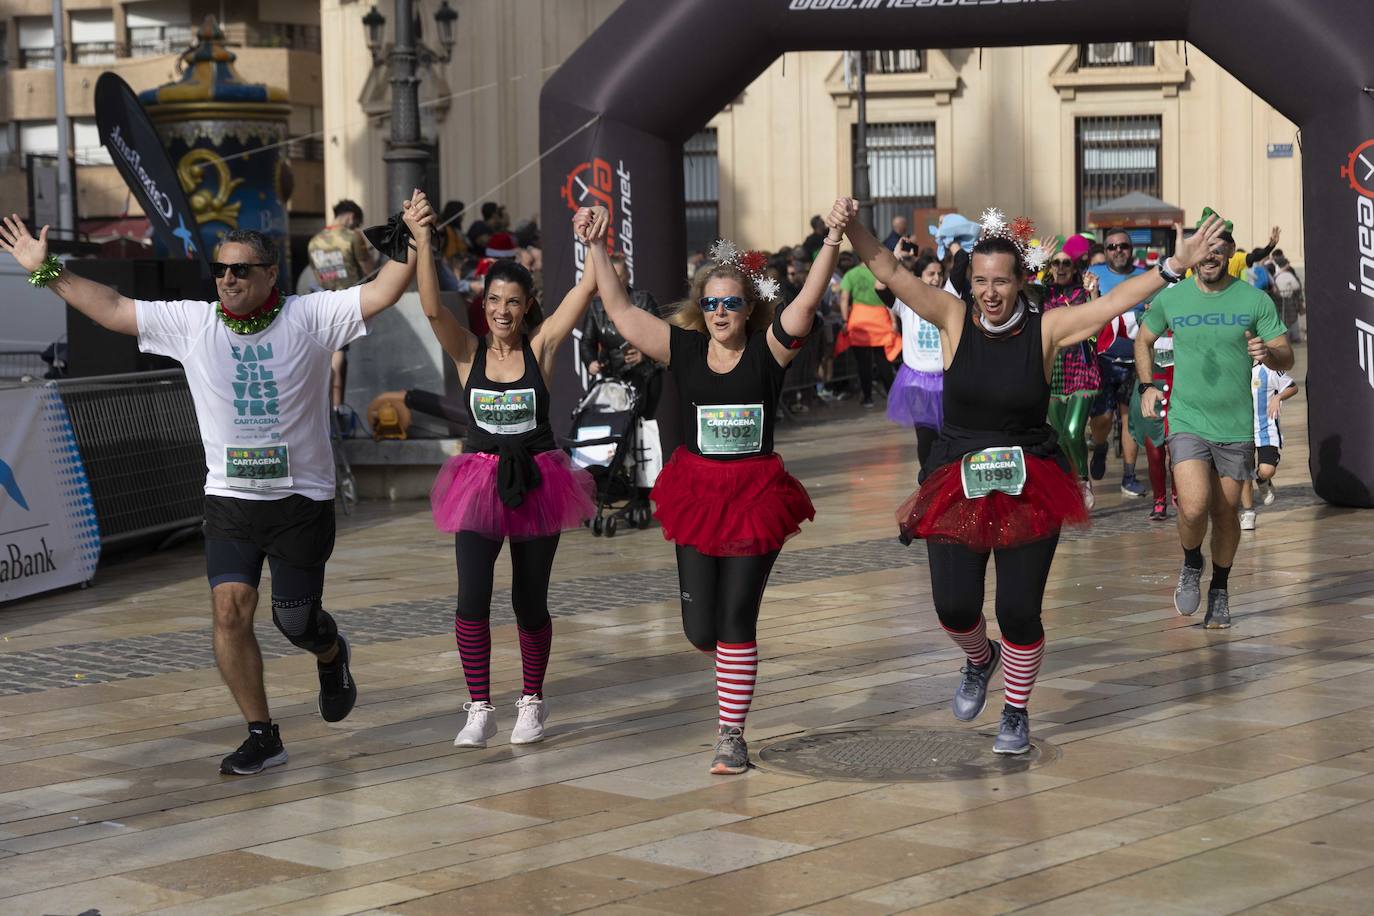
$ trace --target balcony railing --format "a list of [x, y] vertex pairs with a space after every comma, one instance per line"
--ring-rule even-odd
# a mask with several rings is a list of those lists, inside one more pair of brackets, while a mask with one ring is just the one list
[[43, 48], [19, 49], [19, 68], [24, 69], [54, 69], [54, 48]]
[[72, 49], [73, 62], [82, 65], [96, 65], [113, 63], [117, 57], [121, 55], [122, 48], [115, 42], [85, 42], [73, 44]]
[[901, 49], [865, 52], [865, 68], [868, 74], [891, 74], [920, 73], [925, 71], [925, 55], [921, 49]]
[[157, 28], [130, 28], [129, 33], [130, 42], [129, 49], [130, 56], [136, 57], [172, 54], [180, 54], [196, 43], [196, 31], [191, 25]]
[[1078, 69], [1155, 66], [1155, 48], [1153, 42], [1119, 42], [1117, 43], [1100, 43], [1079, 45]]

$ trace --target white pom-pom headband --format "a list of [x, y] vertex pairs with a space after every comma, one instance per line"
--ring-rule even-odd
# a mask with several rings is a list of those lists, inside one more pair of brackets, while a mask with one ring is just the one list
[[730, 240], [720, 239], [715, 242], [710, 251], [711, 260], [717, 265], [733, 267], [748, 277], [753, 284], [757, 295], [763, 300], [771, 302], [777, 299], [782, 285], [776, 280], [764, 274], [769, 258], [764, 252], [753, 250], [742, 250]]

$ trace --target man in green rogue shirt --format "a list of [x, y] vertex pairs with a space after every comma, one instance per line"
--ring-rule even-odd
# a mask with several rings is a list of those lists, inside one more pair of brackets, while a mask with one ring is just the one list
[[[1254, 454], [1251, 388], [1252, 367], [1256, 361], [1281, 372], [1293, 367], [1294, 355], [1272, 300], [1267, 294], [1229, 275], [1227, 265], [1237, 248], [1228, 223], [1220, 244], [1197, 266], [1194, 275], [1159, 293], [1146, 313], [1135, 342], [1137, 375], [1144, 417], [1164, 416], [1179, 505], [1178, 527], [1185, 558], [1173, 599], [1179, 613], [1188, 617], [1199, 608], [1203, 560], [1201, 549], [1210, 516], [1213, 571], [1204, 628], [1221, 630], [1230, 626], [1227, 580], [1240, 538], [1238, 511], [1243, 482], [1254, 477]], [[1166, 393], [1153, 386], [1151, 353], [1155, 340], [1172, 328], [1175, 353], [1174, 389], [1167, 393], [1167, 405], [1160, 404]]]

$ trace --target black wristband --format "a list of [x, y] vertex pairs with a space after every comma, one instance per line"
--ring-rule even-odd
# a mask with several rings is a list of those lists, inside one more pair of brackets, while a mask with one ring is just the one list
[[771, 325], [774, 335], [778, 341], [785, 349], [792, 350], [800, 349], [804, 345], [807, 335], [795, 337], [788, 333], [782, 324], [782, 310], [778, 310]]
[[1138, 394], [1143, 395], [1147, 389], [1156, 388], [1153, 382], [1139, 382], [1137, 388]]

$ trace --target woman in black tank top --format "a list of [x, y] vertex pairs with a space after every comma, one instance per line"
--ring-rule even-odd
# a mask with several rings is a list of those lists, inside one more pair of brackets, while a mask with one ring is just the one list
[[480, 338], [470, 332], [441, 304], [430, 238], [417, 236], [419, 289], [422, 306], [438, 341], [457, 367], [470, 419], [463, 452], [446, 462], [433, 485], [431, 500], [436, 528], [454, 533], [459, 582], [454, 632], [471, 700], [465, 706], [467, 721], [453, 742], [460, 747], [484, 747], [497, 729], [490, 697], [490, 618], [495, 564], [503, 543], [509, 539], [512, 568], [512, 603], [517, 620], [524, 684], [510, 738], [512, 745], [542, 740], [547, 709], [542, 693], [551, 646], [552, 628], [546, 597], [560, 531], [578, 526], [594, 512], [594, 482], [587, 472], [574, 466], [557, 446], [549, 418], [550, 400], [547, 379], [556, 350], [582, 318], [595, 289], [595, 274], [590, 268], [550, 318], [542, 319], [529, 272], [513, 261], [497, 261], [485, 276], [483, 308], [490, 333]]
[[666, 364], [676, 384], [686, 444], [676, 450], [658, 477], [652, 496], [666, 538], [676, 543], [684, 629], [693, 646], [715, 657], [719, 718], [712, 774], [740, 774], [748, 768], [748, 752], [743, 733], [758, 670], [757, 620], [769, 573], [784, 542], [815, 516], [809, 496], [773, 450], [773, 427], [785, 372], [810, 330], [833, 269], [848, 212], [839, 201], [827, 222], [831, 230], [799, 295], [774, 317], [770, 300], [777, 295], [776, 285], [762, 278], [766, 255], [740, 251], [724, 240], [712, 249], [713, 262], [699, 272], [671, 324], [633, 307], [613, 272], [603, 243], [590, 245], [606, 310], [623, 337], [648, 357]]
[[[972, 251], [963, 299], [927, 285], [900, 267], [893, 255], [856, 221], [847, 230], [859, 258], [900, 298], [940, 330], [944, 359], [944, 426], [922, 474], [922, 485], [897, 511], [902, 540], [927, 539], [934, 606], [943, 628], [968, 657], [952, 706], [956, 719], [975, 720], [984, 709], [989, 681], [999, 665], [1004, 668], [1005, 702], [994, 752], [1019, 755], [1030, 750], [1028, 702], [1044, 654], [1043, 595], [1062, 525], [1088, 522], [1077, 481], [1057, 445], [1057, 434], [1047, 421], [1051, 370], [1060, 350], [1086, 340], [1119, 315], [1179, 278], [1213, 246], [1223, 224], [1213, 219], [1185, 242], [1180, 229], [1175, 255], [1157, 271], [1131, 278], [1091, 304], [1043, 313], [1024, 293], [1025, 276], [1043, 266], [1047, 252], [1028, 248], [1032, 225], [1023, 219], [1009, 225], [998, 210], [984, 213], [982, 235]], [[995, 556], [998, 576], [995, 603], [1001, 641], [989, 640], [982, 609], [988, 556]]]

